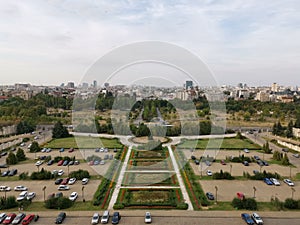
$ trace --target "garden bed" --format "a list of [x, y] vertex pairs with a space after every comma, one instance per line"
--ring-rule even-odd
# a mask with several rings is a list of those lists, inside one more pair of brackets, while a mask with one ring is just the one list
[[156, 173], [155, 172], [151, 173], [145, 173], [139, 172], [135, 173], [131, 172], [127, 172], [124, 177], [123, 184], [125, 186], [143, 186], [147, 185], [156, 186], [178, 186], [178, 181], [175, 173]]

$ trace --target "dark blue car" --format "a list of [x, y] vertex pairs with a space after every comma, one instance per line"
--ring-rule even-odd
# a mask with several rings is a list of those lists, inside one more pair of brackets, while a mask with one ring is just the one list
[[245, 213], [244, 213], [242, 214], [241, 215], [242, 219], [249, 225], [254, 225], [255, 224], [253, 220], [249, 214]]
[[268, 185], [273, 185], [273, 182], [268, 178], [264, 178], [263, 181]]

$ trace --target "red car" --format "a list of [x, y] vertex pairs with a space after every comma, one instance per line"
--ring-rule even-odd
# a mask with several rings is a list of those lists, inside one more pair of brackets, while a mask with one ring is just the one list
[[35, 215], [34, 214], [30, 214], [28, 215], [23, 219], [22, 224], [23, 225], [28, 225], [35, 217]]
[[68, 153], [69, 151], [69, 153], [74, 152], [74, 148], [70, 148], [72, 149], [69, 149]]
[[226, 165], [226, 162], [223, 160], [222, 159], [220, 163], [223, 165]]
[[16, 216], [16, 214], [15, 213], [12, 213], [8, 214], [6, 218], [2, 223], [5, 224], [9, 224], [13, 221]]
[[61, 165], [63, 164], [64, 160], [60, 160], [57, 165], [59, 166], [63, 166]]
[[241, 200], [243, 200], [245, 197], [245, 195], [241, 192], [237, 192], [237, 197]]
[[68, 184], [69, 178], [64, 178], [62, 182], [61, 181], [61, 185], [67, 185]]

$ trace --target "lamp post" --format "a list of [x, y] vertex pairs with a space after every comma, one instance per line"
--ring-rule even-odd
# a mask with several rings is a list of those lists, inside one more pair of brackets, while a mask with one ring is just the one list
[[40, 165], [37, 165], [38, 171], [39, 173], [39, 169]]
[[232, 172], [232, 164], [230, 164], [230, 176]]
[[68, 178], [69, 176], [69, 164], [67, 165], [68, 173]]
[[253, 193], [253, 198], [257, 197], [256, 196], [256, 190], [257, 190], [255, 186], [253, 186], [253, 191], [254, 195]]
[[292, 166], [290, 164], [290, 173], [289, 176], [291, 180], [292, 175], [291, 177], [292, 173]]
[[200, 175], [202, 179], [202, 159], [200, 162], [199, 168], [200, 166]]
[[45, 186], [41, 189], [43, 190], [44, 200], [45, 202], [45, 198], [46, 194], [45, 195], [46, 186]]
[[215, 189], [216, 193], [215, 191], [216, 199], [215, 203], [217, 204], [217, 200], [218, 194], [217, 196], [218, 191], [218, 187], [216, 186], [215, 185]]
[[291, 198], [293, 199], [295, 190], [294, 188], [291, 188], [292, 194]]
[[82, 194], [83, 202], [85, 202], [84, 193], [84, 188], [86, 187], [82, 186]]
[[260, 165], [260, 172], [261, 174], [262, 165]]

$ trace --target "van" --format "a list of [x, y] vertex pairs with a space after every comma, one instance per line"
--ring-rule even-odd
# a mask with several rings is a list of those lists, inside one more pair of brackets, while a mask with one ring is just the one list
[[109, 211], [104, 211], [104, 212], [101, 219], [101, 223], [104, 224], [108, 223], [109, 219]]

